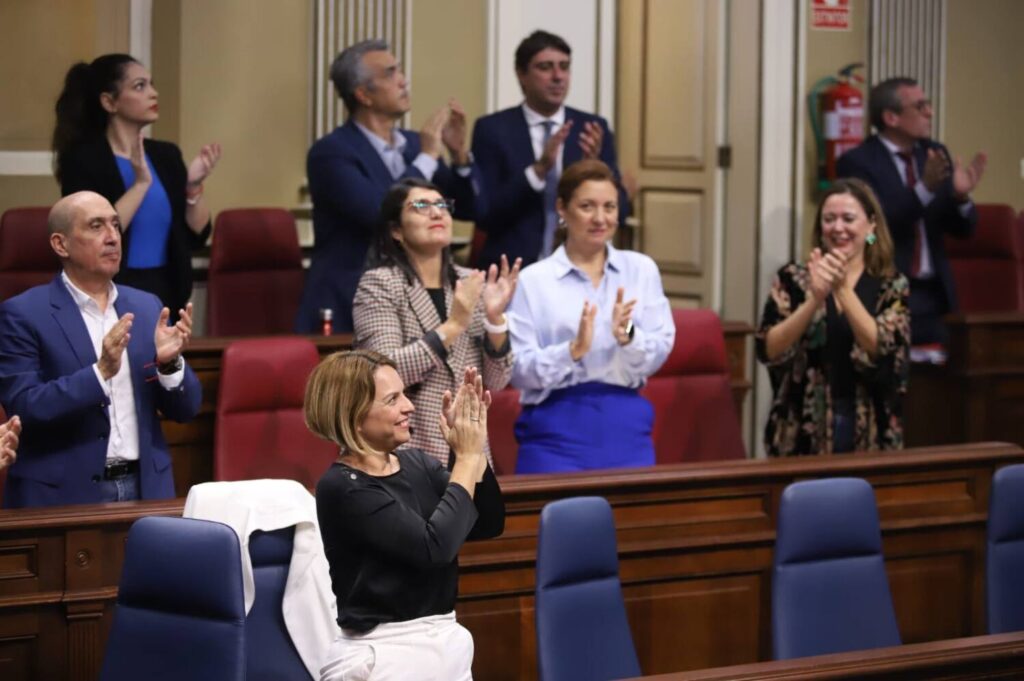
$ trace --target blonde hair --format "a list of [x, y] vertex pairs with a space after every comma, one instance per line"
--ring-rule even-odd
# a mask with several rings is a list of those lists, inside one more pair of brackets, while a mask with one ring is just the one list
[[304, 418], [307, 428], [317, 436], [335, 443], [347, 451], [364, 455], [380, 454], [365, 441], [358, 428], [368, 413], [376, 395], [375, 373], [380, 366], [388, 366], [397, 370], [395, 363], [385, 355], [366, 350], [336, 352], [323, 359], [312, 372], [307, 382], [304, 399]]

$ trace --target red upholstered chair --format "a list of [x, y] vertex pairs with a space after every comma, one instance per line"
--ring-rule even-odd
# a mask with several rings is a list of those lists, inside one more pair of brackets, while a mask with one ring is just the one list
[[308, 487], [313, 487], [338, 453], [338, 446], [310, 434], [304, 423], [302, 409], [305, 386], [308, 376], [319, 360], [317, 349], [309, 340], [297, 336], [241, 340], [230, 344], [224, 352], [218, 397], [214, 443], [214, 480], [227, 481], [269, 478], [293, 479]]
[[640, 392], [655, 405], [655, 419], [653, 434], [657, 463], [670, 463], [745, 458], [745, 449], [729, 383], [729, 375], [722, 328], [716, 313], [705, 309], [690, 310], [674, 309], [673, 313], [676, 329], [674, 346], [666, 362]]
[[208, 308], [207, 333], [214, 336], [287, 334], [292, 331], [304, 281], [300, 250], [294, 217], [289, 212], [276, 208], [224, 210], [218, 215], [213, 233], [208, 282]]
[[6, 300], [32, 287], [49, 282], [60, 269], [60, 262], [50, 246], [47, 222], [49, 208], [44, 207], [9, 208], [0, 218], [0, 300]]
[[497, 475], [510, 475], [515, 473], [518, 446], [514, 434], [514, 424], [521, 411], [519, 391], [511, 386], [502, 390], [492, 392], [492, 404], [488, 414], [488, 437], [494, 466], [494, 470]]
[[1024, 310], [1024, 254], [1022, 250], [1022, 237], [1014, 211], [1010, 206], [1002, 204], [977, 204], [978, 220], [975, 232], [970, 239], [946, 238], [945, 243], [956, 286], [960, 312], [967, 313]]

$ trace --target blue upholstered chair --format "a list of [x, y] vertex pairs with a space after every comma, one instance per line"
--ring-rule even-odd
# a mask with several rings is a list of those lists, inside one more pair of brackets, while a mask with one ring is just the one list
[[987, 534], [987, 615], [988, 631], [992, 634], [1024, 630], [1024, 465], [1014, 465], [999, 469], [993, 476]]
[[538, 539], [536, 581], [536, 621], [539, 674], [542, 681], [587, 681], [639, 676], [641, 672], [627, 619], [619, 576], [614, 522], [608, 501], [599, 497], [581, 497], [551, 502], [541, 512]]
[[129, 531], [113, 624], [105, 653], [101, 677], [102, 681], [208, 679], [244, 681], [246, 675], [245, 658], [245, 613], [238, 538], [232, 529], [220, 523], [182, 518], [146, 517], [137, 521]]
[[864, 479], [835, 478], [794, 483], [784, 490], [780, 506], [772, 581], [772, 634], [774, 659], [784, 659], [897, 645], [901, 642], [882, 555], [879, 520], [873, 489]]
[[249, 537], [249, 552], [252, 562], [255, 592], [255, 599], [246, 621], [246, 645], [247, 681], [309, 681], [311, 677], [292, 641], [286, 626], [282, 611], [282, 602], [292, 555], [294, 526], [268, 532], [256, 531]]

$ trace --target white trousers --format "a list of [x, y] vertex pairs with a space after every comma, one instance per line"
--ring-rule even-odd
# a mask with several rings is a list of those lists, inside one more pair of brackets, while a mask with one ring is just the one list
[[474, 650], [471, 633], [455, 621], [455, 613], [435, 615], [403, 622], [381, 624], [366, 634], [343, 633], [330, 646], [320, 673], [320, 681], [472, 681], [471, 668]]

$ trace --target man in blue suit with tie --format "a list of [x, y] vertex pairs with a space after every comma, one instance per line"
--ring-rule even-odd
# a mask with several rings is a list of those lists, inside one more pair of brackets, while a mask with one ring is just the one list
[[499, 261], [503, 253], [510, 262], [522, 257], [524, 266], [552, 253], [556, 223], [555, 202], [558, 179], [565, 168], [583, 158], [598, 158], [610, 167], [620, 181], [619, 200], [620, 223], [629, 215], [629, 199], [621, 184], [612, 134], [605, 118], [564, 106], [570, 83], [571, 49], [562, 37], [543, 31], [536, 31], [521, 42], [516, 51], [515, 68], [524, 97], [523, 104], [483, 117], [476, 122], [471, 149], [482, 176], [481, 197], [476, 227], [487, 234], [477, 265], [482, 268]]
[[93, 192], [78, 192], [61, 199], [49, 213], [50, 245], [61, 260], [63, 271], [49, 284], [35, 287], [0, 304], [0, 401], [7, 413], [19, 417], [22, 428], [18, 456], [8, 472], [3, 502], [5, 507], [43, 506], [174, 497], [170, 455], [162, 433], [158, 411], [171, 420], [188, 421], [199, 411], [201, 396], [199, 381], [180, 355], [191, 335], [192, 304], [179, 311], [180, 319], [174, 326], [168, 324], [170, 312], [151, 293], [112, 283], [121, 263], [121, 222], [108, 200]]
[[945, 146], [931, 139], [932, 104], [919, 84], [913, 79], [900, 77], [885, 80], [873, 87], [869, 100], [870, 119], [877, 133], [839, 158], [837, 168], [840, 177], [858, 177], [868, 183], [877, 195], [894, 242], [896, 266], [910, 281], [911, 340], [916, 345], [946, 342], [947, 333], [942, 317], [957, 308], [955, 286], [945, 248], [945, 234], [964, 239], [973, 233], [978, 216], [970, 196], [985, 171], [986, 155], [979, 152], [967, 166], [953, 159]]
[[[329, 308], [333, 314], [333, 333], [352, 332], [352, 304], [379, 215], [381, 201], [390, 186], [403, 177], [419, 177], [437, 184], [447, 197], [455, 199], [455, 216], [463, 220], [475, 217], [476, 181], [468, 149], [465, 111], [453, 100], [432, 115], [418, 133], [397, 127], [397, 122], [411, 109], [408, 82], [385, 40], [366, 40], [344, 49], [332, 63], [331, 78], [348, 113], [347, 122], [316, 142], [307, 153], [307, 176], [312, 200], [315, 240], [311, 264], [296, 321], [298, 333], [319, 333], [322, 327], [319, 311]], [[446, 148], [452, 163], [450, 168], [441, 158]]]

